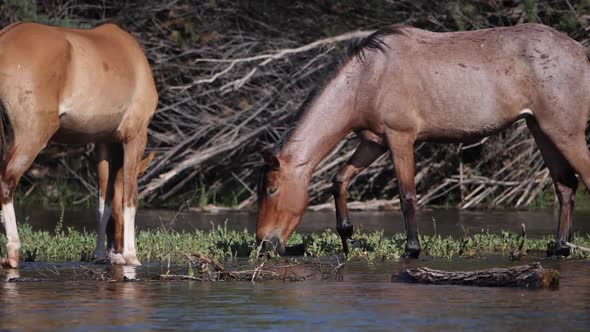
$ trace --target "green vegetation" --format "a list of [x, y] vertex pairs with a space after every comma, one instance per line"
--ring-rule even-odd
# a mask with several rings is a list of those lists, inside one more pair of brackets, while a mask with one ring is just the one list
[[[236, 231], [228, 230], [226, 225], [217, 227], [209, 231], [179, 232], [162, 229], [158, 229], [138, 232], [137, 241], [139, 259], [144, 262], [183, 262], [188, 254], [197, 253], [221, 260], [234, 260], [240, 257], [254, 258], [256, 254], [254, 236], [246, 231]], [[19, 229], [22, 243], [21, 259], [27, 261], [92, 261], [92, 256], [95, 245], [95, 234], [77, 231], [70, 228], [63, 231], [59, 225], [54, 232], [32, 230], [31, 226], [24, 224]], [[518, 235], [505, 232], [498, 234], [485, 232], [458, 239], [449, 237], [422, 235], [421, 240], [423, 250], [421, 255], [450, 259], [460, 257], [467, 258], [496, 253], [507, 254], [520, 245], [521, 240]], [[383, 232], [358, 233], [359, 248], [354, 250], [347, 259], [351, 260], [381, 261], [399, 258], [403, 253], [405, 242], [405, 235], [384, 236]], [[341, 244], [339, 236], [330, 230], [324, 232], [306, 235], [296, 233], [289, 239], [288, 246], [304, 244], [306, 256], [317, 257], [333, 255], [341, 253]], [[527, 239], [526, 246], [528, 250], [544, 251], [550, 241], [550, 236], [540, 239]], [[576, 243], [585, 247], [590, 247], [590, 235], [577, 235]], [[0, 240], [0, 255], [4, 255], [4, 247], [5, 237]]]
[[[82, 23], [78, 20], [69, 18], [68, 16], [61, 13], [57, 15], [50, 15], [46, 13], [46, 7], [45, 10], [40, 10], [39, 1], [31, 0], [7, 0], [4, 5], [0, 5], [0, 9], [7, 12], [12, 12], [14, 16], [23, 21], [28, 21], [59, 26], [73, 28], [90, 28], [91, 24]], [[55, 10], [55, 14], [59, 13], [59, 10]]]
[[524, 0], [524, 14], [525, 12], [527, 22], [537, 22], [538, 20], [538, 9], [539, 5], [538, 0]]

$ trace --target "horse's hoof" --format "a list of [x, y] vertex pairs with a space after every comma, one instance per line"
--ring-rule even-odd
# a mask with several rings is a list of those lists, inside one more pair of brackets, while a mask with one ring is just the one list
[[342, 242], [344, 254], [347, 255], [351, 252], [349, 251], [359, 248], [359, 243], [356, 239], [350, 238], [342, 238]]
[[413, 247], [407, 246], [403, 255], [403, 258], [417, 259], [419, 257], [421, 249], [418, 247]]
[[111, 264], [116, 265], [124, 265], [126, 264], [126, 260], [125, 259], [121, 253], [117, 253], [111, 252], [109, 255], [109, 260]]
[[123, 276], [123, 282], [135, 282], [140, 281], [137, 278], [133, 277]]
[[18, 267], [18, 259], [10, 258], [1, 258], [0, 261], [0, 265], [5, 269], [17, 269]]
[[139, 266], [141, 265], [141, 262], [137, 259], [136, 255], [124, 255], [123, 253], [123, 257], [126, 265]]
[[547, 256], [550, 257], [566, 257], [570, 256], [571, 252], [571, 248], [563, 243], [561, 242], [550, 242], [548, 245], [547, 252]]
[[98, 249], [94, 251], [93, 256], [95, 262], [98, 263], [106, 263], [108, 262], [107, 257], [107, 255], [105, 250], [98, 250]]
[[359, 248], [359, 241], [353, 238], [350, 238], [346, 240], [348, 247], [354, 250]]

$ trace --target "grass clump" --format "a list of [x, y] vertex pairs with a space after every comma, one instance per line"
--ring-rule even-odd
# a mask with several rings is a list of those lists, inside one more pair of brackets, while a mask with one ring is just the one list
[[[182, 263], [188, 254], [199, 253], [218, 260], [232, 261], [240, 257], [254, 258], [256, 254], [254, 235], [246, 231], [228, 230], [227, 225], [219, 225], [211, 230], [175, 231], [161, 228], [150, 230], [142, 230], [137, 233], [138, 258], [143, 262], [165, 262]], [[71, 228], [62, 229], [59, 227], [53, 232], [33, 230], [30, 225], [24, 224], [19, 229], [22, 244], [21, 251], [21, 259], [25, 261], [92, 261], [96, 237], [94, 233], [81, 232]], [[519, 235], [507, 232], [498, 234], [483, 232], [458, 239], [439, 235], [420, 235], [423, 256], [451, 259], [458, 257], [469, 258], [495, 253], [506, 254], [518, 247], [521, 240]], [[347, 259], [354, 260], [381, 261], [400, 258], [403, 254], [405, 245], [405, 234], [399, 233], [392, 236], [386, 236], [381, 232], [359, 233], [355, 236], [359, 246], [351, 252]], [[305, 234], [294, 233], [289, 240], [288, 246], [301, 245], [305, 246], [305, 255], [309, 257], [320, 257], [340, 254], [342, 250], [339, 236], [330, 229], [319, 233]], [[545, 251], [552, 237], [549, 236], [537, 239], [527, 238], [527, 250], [532, 251]], [[576, 236], [576, 244], [585, 247], [590, 247], [590, 234]], [[0, 255], [5, 255], [5, 237], [0, 239]], [[580, 252], [576, 257], [585, 257]]]

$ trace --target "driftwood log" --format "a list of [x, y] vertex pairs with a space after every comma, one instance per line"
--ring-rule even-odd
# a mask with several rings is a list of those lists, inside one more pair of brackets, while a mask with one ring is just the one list
[[392, 282], [402, 282], [419, 283], [441, 285], [458, 285], [488, 287], [509, 287], [532, 288], [556, 288], [559, 283], [559, 272], [552, 269], [544, 269], [539, 262], [530, 264], [517, 266], [506, 268], [494, 268], [486, 270], [482, 270], [462, 272], [454, 272], [435, 270], [425, 267], [407, 269], [392, 277]]

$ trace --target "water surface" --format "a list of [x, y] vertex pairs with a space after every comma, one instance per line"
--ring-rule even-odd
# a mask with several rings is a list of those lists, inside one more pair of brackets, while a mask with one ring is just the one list
[[[79, 280], [87, 266], [79, 263], [24, 263], [18, 272], [20, 279], [28, 282], [5, 282], [16, 273], [0, 269], [0, 330], [61, 330], [82, 331], [127, 330], [131, 331], [160, 330], [256, 330], [299, 331], [303, 329], [333, 331], [393, 331], [477, 330], [482, 331], [588, 331], [590, 326], [590, 261], [545, 259], [539, 258], [544, 267], [557, 268], [561, 274], [560, 289], [534, 291], [519, 289], [461, 287], [391, 283], [391, 275], [406, 267], [423, 266], [452, 270], [470, 270], [515, 264], [500, 256], [474, 259], [399, 261], [369, 263], [352, 261], [343, 268], [343, 281], [263, 282], [227, 282], [205, 283], [193, 281], [159, 282], [121, 282], [121, 275], [114, 281]], [[529, 236], [555, 234], [557, 215], [551, 211], [478, 211], [432, 210], [418, 213], [419, 230], [424, 234], [462, 235], [465, 229], [471, 233], [487, 230], [491, 232], [509, 231], [520, 232], [520, 223], [525, 223]], [[210, 214], [149, 210], [138, 212], [137, 228], [169, 227], [178, 230], [209, 229], [226, 221], [229, 228], [254, 232], [256, 221], [255, 214], [241, 213]], [[352, 212], [352, 218], [356, 226], [367, 231], [382, 230], [387, 234], [404, 231], [400, 212]], [[18, 210], [19, 221], [27, 220], [36, 229], [54, 229], [60, 214], [58, 210], [22, 209]], [[334, 212], [307, 213], [297, 231], [308, 232], [334, 228]], [[93, 231], [95, 212], [89, 210], [65, 210], [64, 225]], [[124, 271], [144, 280], [164, 272], [165, 267], [152, 265]], [[576, 212], [574, 216], [574, 231], [590, 233], [589, 212]], [[94, 267], [99, 271], [111, 267]]]
[[[68, 330], [91, 331], [114, 330], [265, 330], [298, 331], [305, 329], [332, 331], [402, 330], [431, 331], [446, 330], [513, 331], [587, 331], [590, 323], [590, 261], [542, 260], [543, 266], [557, 268], [561, 273], [561, 284], [558, 290], [544, 290], [536, 291], [506, 288], [487, 288], [390, 283], [391, 274], [409, 266], [427, 265], [434, 268], [457, 269], [471, 269], [511, 265], [500, 256], [487, 259], [446, 261], [438, 260], [410, 262], [389, 262], [380, 264], [348, 263], [343, 272], [343, 281], [265, 282], [227, 282], [205, 283], [190, 281], [164, 282], [116, 282], [78, 281], [62, 277], [81, 267], [75, 264], [51, 265], [38, 263], [25, 263], [20, 273], [22, 277], [50, 277], [56, 281], [8, 283], [0, 283], [0, 330]], [[141, 277], [159, 273], [159, 267], [143, 267], [136, 272]]]

